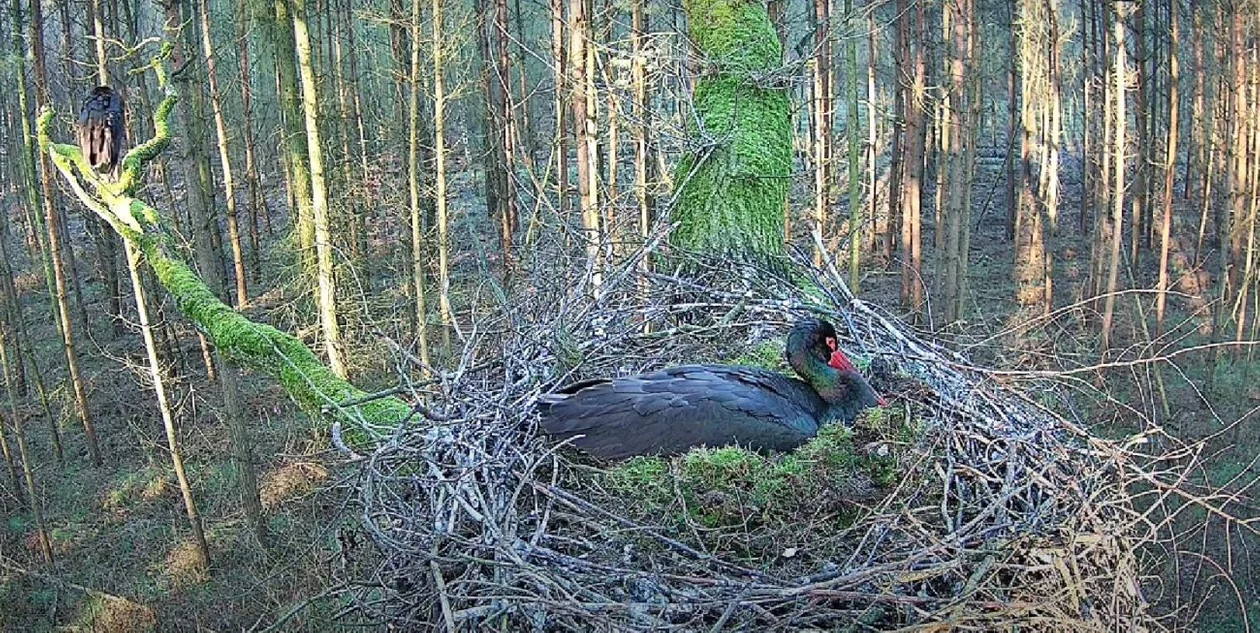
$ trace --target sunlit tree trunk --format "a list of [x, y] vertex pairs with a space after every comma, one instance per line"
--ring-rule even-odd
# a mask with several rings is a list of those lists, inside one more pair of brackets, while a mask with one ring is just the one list
[[[649, 152], [648, 141], [653, 122], [652, 111], [649, 99], [651, 89], [646, 69], [645, 48], [647, 36], [650, 31], [649, 19], [644, 6], [646, 0], [632, 0], [632, 86], [634, 98], [634, 111], [638, 124], [634, 127], [635, 167], [635, 188], [639, 222], [640, 235], [646, 242], [653, 219], [653, 197], [651, 188], [654, 177], [652, 168], [654, 163]], [[645, 256], [642, 263], [643, 272], [651, 272], [651, 256]]]
[[924, 57], [924, 11], [922, 3], [915, 2], [912, 14], [908, 11], [903, 14], [902, 25], [909, 33], [905, 41], [914, 44], [913, 55], [909, 56], [909, 84], [906, 99], [906, 131], [905, 176], [902, 197], [902, 290], [901, 294], [903, 306], [909, 308], [917, 322], [923, 312], [924, 298], [922, 272], [921, 204], [926, 138], [924, 127], [924, 104], [926, 97], [926, 65]]
[[671, 209], [671, 221], [678, 224], [670, 239], [681, 247], [748, 260], [777, 262], [783, 251], [784, 207], [792, 164], [791, 117], [787, 90], [758, 84], [754, 78], [780, 66], [782, 51], [764, 5], [750, 0], [687, 0], [685, 4], [691, 38], [712, 71], [698, 76], [693, 87], [695, 116], [688, 115], [694, 137], [721, 140], [717, 144], [683, 154], [676, 171], [677, 202]]
[[145, 346], [150, 377], [168, 442], [168, 448], [184, 505], [200, 558], [199, 562], [203, 569], [208, 567], [210, 558], [209, 549], [184, 465], [182, 451], [157, 351], [157, 347], [149, 317], [146, 296], [140, 274], [140, 255], [130, 243], [124, 245], [138, 316], [139, 325]]
[[[1169, 55], [1169, 109], [1168, 126], [1164, 156], [1164, 166], [1163, 211], [1160, 226], [1160, 259], [1155, 312], [1156, 320], [1156, 338], [1162, 337], [1164, 330], [1164, 323], [1169, 282], [1169, 260], [1173, 214], [1173, 195], [1175, 182], [1179, 129], [1179, 108], [1180, 68], [1178, 56], [1180, 49], [1179, 29], [1180, 15], [1179, 2], [1175, 2], [1169, 11], [1170, 28]], [[1193, 172], [1188, 171], [1186, 181], [1191, 180]]]
[[848, 143], [848, 185], [850, 220], [849, 253], [849, 285], [852, 292], [858, 293], [860, 282], [860, 260], [864, 222], [861, 200], [861, 133], [859, 117], [857, 47], [858, 34], [860, 30], [852, 0], [845, 0], [846, 31], [845, 52], [846, 80], [846, 135]]
[[565, 0], [550, 0], [552, 65], [554, 69], [554, 114], [555, 128], [552, 159], [555, 165], [557, 189], [556, 195], [557, 205], [561, 217], [565, 217], [567, 192], [569, 185], [568, 179], [567, 138], [567, 99], [569, 92], [567, 77], [568, 69], [567, 54], [565, 44]]
[[439, 307], [443, 350], [450, 351], [450, 331], [455, 324], [450, 297], [449, 251], [449, 235], [447, 201], [445, 122], [446, 96], [444, 78], [444, 50], [445, 42], [443, 32], [442, 0], [431, 0], [432, 38], [432, 62], [434, 117], [434, 154], [435, 158], [434, 181], [434, 203], [437, 227]]
[[[117, 269], [117, 239], [94, 214], [87, 213], [85, 217], [85, 223], [96, 247], [95, 253], [98, 271], [104, 284], [108, 307], [112, 322], [109, 335], [121, 333], [123, 327], [121, 307], [121, 301]], [[96, 63], [96, 80], [99, 85], [109, 85], [111, 81], [105, 50], [106, 33], [99, 0], [91, 0], [87, 3], [88, 15], [92, 36], [92, 42]], [[77, 293], [85, 327], [90, 331], [89, 322], [86, 317], [86, 300], [76, 271], [75, 280]], [[73, 243], [68, 233], [65, 235], [67, 244]], [[68, 248], [67, 252], [72, 254], [74, 248]]]
[[294, 0], [292, 8], [294, 40], [302, 82], [303, 106], [311, 180], [312, 208], [317, 265], [318, 301], [321, 328], [330, 368], [340, 377], [345, 378], [346, 372], [340, 349], [341, 339], [336, 306], [332, 248], [329, 221], [329, 209], [318, 117], [319, 104], [311, 55], [311, 43], [305, 15], [306, 0]]
[[1113, 83], [1111, 96], [1113, 100], [1110, 114], [1114, 119], [1110, 136], [1110, 159], [1112, 163], [1111, 193], [1112, 203], [1111, 240], [1101, 334], [1101, 346], [1104, 351], [1110, 348], [1120, 265], [1122, 256], [1124, 204], [1126, 118], [1125, 111], [1125, 92], [1126, 56], [1124, 40], [1125, 34], [1124, 19], [1129, 10], [1123, 3], [1117, 3], [1113, 8], [1112, 36], [1111, 45], [1115, 57], [1111, 77]]
[[1048, 82], [1048, 100], [1046, 104], [1046, 119], [1049, 127], [1044, 133], [1047, 138], [1046, 160], [1043, 166], [1045, 187], [1044, 202], [1047, 226], [1044, 238], [1044, 272], [1043, 297], [1044, 312], [1048, 315], [1052, 312], [1054, 304], [1054, 258], [1059, 216], [1060, 183], [1059, 172], [1063, 117], [1061, 52], [1062, 42], [1059, 30], [1059, 0], [1048, 0], [1049, 30], [1047, 57], [1049, 65]]
[[595, 96], [589, 47], [591, 29], [589, 0], [569, 0], [569, 35], [570, 103], [575, 130], [575, 143], [577, 147], [577, 162], [579, 201], [582, 220], [584, 246], [592, 273], [592, 285], [597, 288], [601, 283], [601, 212], [599, 206], [597, 184], [598, 173], [597, 162]]
[[[876, 85], [877, 30], [873, 13], [868, 12], [866, 26], [867, 34], [868, 54], [866, 90], [867, 116], [867, 133], [864, 150], [865, 154], [863, 162], [867, 171], [865, 182], [867, 193], [867, 213], [870, 225], [871, 251], [874, 256], [880, 254], [882, 242], [877, 227], [878, 213], [878, 167], [877, 162], [878, 146], [878, 128], [876, 114], [876, 105], [878, 97]], [[892, 217], [889, 215], [886, 231], [892, 224]], [[890, 173], [890, 182], [894, 179]]]
[[293, 198], [290, 217], [293, 222], [300, 259], [305, 271], [315, 271], [316, 265], [313, 214], [312, 185], [306, 136], [303, 132], [302, 101], [297, 70], [292, 11], [288, 0], [275, 0], [272, 39], [279, 81], [278, 86], [285, 154], [285, 165], [289, 179], [289, 190]]
[[829, 82], [831, 78], [832, 43], [831, 0], [813, 0], [814, 36], [813, 90], [812, 110], [814, 189], [813, 232], [822, 239], [815, 240], [814, 261], [816, 266], [821, 265], [826, 254], [823, 250], [826, 239], [828, 209], [830, 205], [832, 156], [833, 152], [831, 106], [833, 98], [833, 89]]

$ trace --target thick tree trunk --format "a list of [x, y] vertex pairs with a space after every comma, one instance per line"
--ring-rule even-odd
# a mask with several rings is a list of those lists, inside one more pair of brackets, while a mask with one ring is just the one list
[[306, 271], [314, 271], [316, 267], [314, 227], [312, 213], [313, 207], [308, 147], [302, 124], [302, 105], [296, 60], [292, 12], [288, 0], [274, 0], [274, 20], [271, 33], [278, 75], [278, 90], [282, 116], [286, 172], [289, 177], [289, 192], [293, 195], [290, 217], [296, 233], [300, 259]]
[[783, 252], [783, 212], [792, 160], [789, 101], [786, 90], [757, 85], [755, 74], [778, 67], [781, 56], [780, 44], [763, 5], [749, 0], [687, 0], [684, 4], [688, 15], [692, 40], [702, 54], [714, 62], [714, 71], [697, 79], [693, 93], [699, 129], [691, 132], [696, 139], [717, 139], [715, 144], [687, 153], [680, 161], [675, 180], [680, 190], [670, 218], [679, 224], [672, 237], [675, 244], [686, 248], [756, 260], [776, 260]]

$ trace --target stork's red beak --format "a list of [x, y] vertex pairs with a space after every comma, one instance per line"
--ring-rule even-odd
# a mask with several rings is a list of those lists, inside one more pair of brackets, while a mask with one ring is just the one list
[[857, 370], [839, 348], [834, 348], [828, 364], [835, 369], [842, 371], [855, 371]]

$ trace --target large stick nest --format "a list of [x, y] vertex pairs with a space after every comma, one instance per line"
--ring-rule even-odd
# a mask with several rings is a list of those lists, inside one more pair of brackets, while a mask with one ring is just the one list
[[[589, 275], [537, 277], [505, 309], [464, 328], [460, 369], [434, 382], [417, 418], [362, 459], [360, 525], [371, 546], [345, 567], [347, 613], [410, 630], [797, 630], [804, 628], [867, 630], [942, 625], [991, 630], [1017, 625], [1022, 630], [1163, 630], [1174, 625], [1155, 615], [1149, 575], [1160, 533], [1151, 508], [1160, 506], [1187, 454], [1160, 442], [1102, 440], [1053, 409], [1070, 410], [1049, 382], [1030, 392], [1005, 385], [848, 292], [835, 270], [820, 271], [798, 262], [791, 276], [723, 263], [691, 263], [688, 275], [642, 274], [633, 262], [608, 274], [594, 299]], [[766, 520], [755, 506], [741, 525], [697, 522], [677, 487], [687, 456], [668, 463], [678, 503], [641, 508], [635, 495], [608, 485], [609, 475], [536, 433], [536, 396], [569, 380], [630, 373], [687, 362], [725, 361], [782, 336], [791, 323], [805, 314], [830, 318], [839, 328], [846, 349], [880, 369], [872, 380], [891, 398], [889, 408], [913, 419], [921, 431], [897, 450], [895, 478], [875, 493], [840, 491], [798, 521]]]

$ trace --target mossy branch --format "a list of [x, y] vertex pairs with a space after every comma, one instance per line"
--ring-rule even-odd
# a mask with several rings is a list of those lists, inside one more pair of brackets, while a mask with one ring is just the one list
[[[278, 381], [293, 400], [314, 417], [330, 411], [334, 421], [350, 423], [355, 438], [378, 437], [392, 432], [412, 414], [412, 407], [397, 397], [370, 399], [367, 393], [335, 375], [302, 341], [269, 325], [252, 322], [221, 301], [181, 257], [176, 241], [167, 230], [160, 212], [132, 195], [141, 180], [144, 167], [170, 145], [169, 117], [179, 97], [167, 82], [159, 59], [153, 64], [166, 95], [154, 113], [155, 137], [128, 152], [123, 161], [122, 172], [117, 181], [108, 181], [90, 167], [77, 146], [53, 143], [49, 132], [55, 114], [46, 108], [37, 119], [40, 150], [47, 152], [78, 198], [142, 253], [163, 287], [171, 294], [181, 312], [194, 323], [229, 361], [266, 374]], [[351, 400], [360, 404], [340, 406]]]

